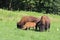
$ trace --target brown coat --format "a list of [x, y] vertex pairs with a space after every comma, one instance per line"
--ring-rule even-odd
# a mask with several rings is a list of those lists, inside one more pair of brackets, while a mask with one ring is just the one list
[[23, 24], [24, 26], [26, 22], [33, 22], [37, 23], [39, 19], [35, 17], [31, 16], [26, 16], [22, 17], [22, 18], [17, 24], [17, 28], [23, 28]]
[[38, 22], [36, 26], [36, 31], [38, 26], [39, 28], [39, 30], [42, 31], [49, 29], [50, 29], [50, 20], [47, 16], [43, 15], [45, 16], [41, 16], [41, 18], [39, 22]]

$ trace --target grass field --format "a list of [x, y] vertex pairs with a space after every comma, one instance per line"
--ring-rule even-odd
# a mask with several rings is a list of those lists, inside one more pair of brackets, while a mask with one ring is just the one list
[[[48, 14], [44, 14], [36, 12], [31, 12], [27, 11], [29, 12], [25, 11], [9, 11], [0, 9], [0, 40], [60, 40], [60, 16], [58, 15]], [[39, 18], [43, 15], [47, 15], [51, 20], [51, 25], [50, 32], [37, 32], [32, 30], [28, 30], [24, 31], [26, 30], [17, 29], [16, 23], [20, 20], [22, 16], [27, 16], [25, 15], [29, 16], [33, 16]]]

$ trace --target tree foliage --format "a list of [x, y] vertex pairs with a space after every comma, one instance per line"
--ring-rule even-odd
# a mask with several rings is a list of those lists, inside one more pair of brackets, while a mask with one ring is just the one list
[[0, 0], [0, 8], [4, 8], [10, 10], [20, 10], [33, 11], [41, 12], [45, 11], [47, 13], [55, 13], [53, 14], [58, 13], [58, 10], [60, 13], [60, 4], [59, 0]]

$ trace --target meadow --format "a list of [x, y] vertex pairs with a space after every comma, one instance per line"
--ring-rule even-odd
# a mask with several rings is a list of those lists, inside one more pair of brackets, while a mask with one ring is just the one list
[[[60, 40], [60, 16], [59, 15], [47, 14], [40, 13], [36, 12], [24, 11], [10, 11], [2, 9], [0, 9], [0, 40]], [[32, 30], [25, 30], [17, 29], [16, 23], [24, 16], [33, 16], [39, 18], [43, 15], [46, 15], [50, 18], [51, 22], [50, 31], [48, 32], [39, 32]]]

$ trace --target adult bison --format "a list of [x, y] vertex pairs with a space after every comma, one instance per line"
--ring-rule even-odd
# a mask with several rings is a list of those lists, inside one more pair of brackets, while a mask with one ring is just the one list
[[36, 31], [38, 26], [39, 27], [39, 31], [47, 31], [45, 30], [50, 29], [50, 20], [47, 16], [43, 15], [45, 16], [42, 16], [39, 22], [37, 22], [36, 26]]
[[22, 28], [24, 27], [22, 26], [26, 24], [25, 23], [29, 22], [33, 22], [37, 23], [39, 19], [35, 17], [31, 16], [26, 16], [22, 17], [22, 18], [17, 24], [17, 28], [23, 29]]

